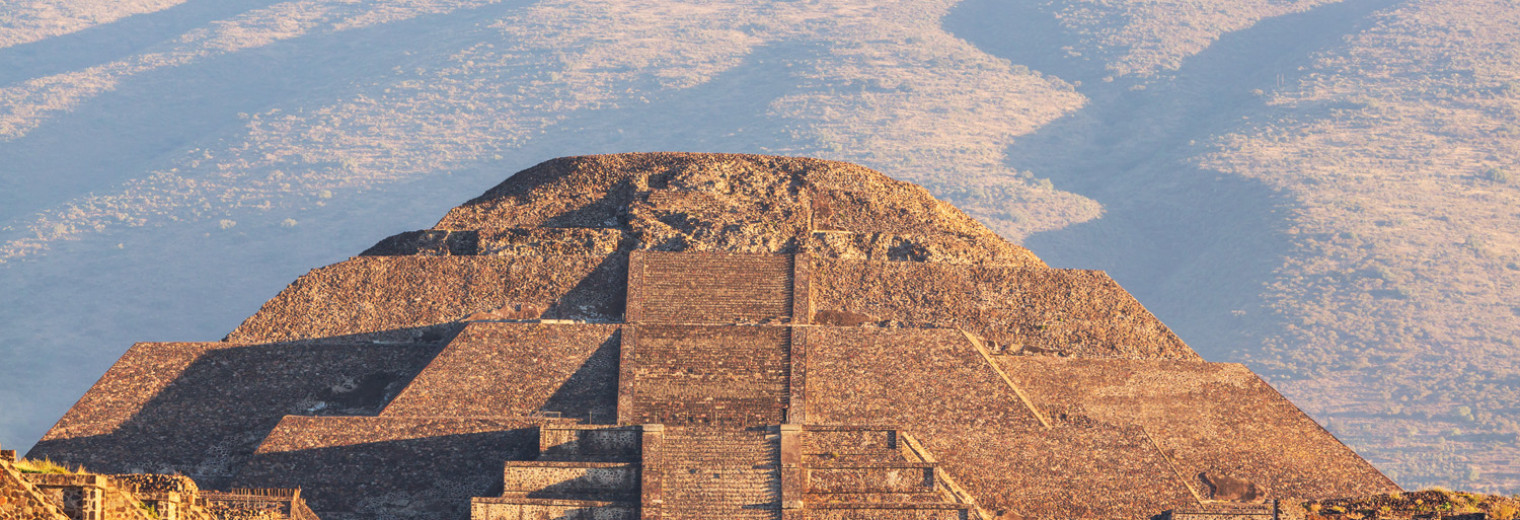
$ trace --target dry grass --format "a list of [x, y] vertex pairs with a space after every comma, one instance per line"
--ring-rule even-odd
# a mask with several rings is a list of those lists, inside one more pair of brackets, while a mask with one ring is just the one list
[[82, 468], [71, 469], [45, 458], [40, 460], [28, 459], [21, 459], [15, 462], [14, 467], [19, 471], [23, 473], [62, 474], [70, 474], [82, 472]]

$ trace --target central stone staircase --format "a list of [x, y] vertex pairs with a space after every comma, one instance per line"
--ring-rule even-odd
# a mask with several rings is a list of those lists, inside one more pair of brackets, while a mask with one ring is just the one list
[[780, 517], [779, 435], [771, 428], [725, 429], [691, 426], [687, 427], [667, 427], [661, 459], [668, 462], [663, 466], [663, 503], [658, 517], [669, 520], [728, 519], [774, 520]]

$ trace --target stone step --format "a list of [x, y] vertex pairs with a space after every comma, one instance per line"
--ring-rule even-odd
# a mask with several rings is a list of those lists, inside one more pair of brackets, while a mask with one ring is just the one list
[[579, 461], [509, 461], [504, 464], [503, 481], [503, 497], [551, 498], [593, 500], [623, 500], [638, 495], [640, 487], [640, 469], [638, 463], [619, 462], [600, 463]]
[[867, 493], [807, 493], [804, 497], [804, 501], [811, 506], [815, 504], [836, 503], [848, 504], [852, 503], [889, 504], [912, 504], [935, 503], [943, 502], [944, 498], [936, 489], [917, 492]]
[[1173, 520], [1271, 520], [1277, 517], [1274, 504], [1215, 502], [1209, 502], [1197, 507], [1183, 508], [1172, 510], [1167, 517]]
[[638, 462], [641, 458], [641, 428], [636, 426], [575, 425], [566, 424], [546, 424], [540, 428], [539, 461], [599, 461]]
[[802, 472], [807, 483], [806, 492], [823, 494], [838, 493], [925, 493], [936, 491], [935, 464], [896, 461], [884, 464], [854, 465], [843, 465], [815, 468], [804, 468]]
[[779, 514], [779, 437], [763, 430], [715, 429], [691, 427], [668, 427], [665, 431], [662, 458], [671, 462], [662, 470], [664, 492], [662, 514], [667, 518], [735, 518], [776, 519]]
[[548, 518], [564, 520], [640, 520], [638, 501], [569, 500], [565, 499], [510, 497], [476, 497], [471, 500], [471, 520], [518, 520]]
[[897, 434], [894, 430], [877, 428], [838, 426], [809, 426], [802, 431], [800, 439], [804, 453], [810, 455], [819, 454], [896, 453], [898, 449]]
[[802, 517], [808, 520], [970, 520], [973, 516], [969, 506], [947, 502], [919, 503], [893, 503], [889, 504], [861, 502], [853, 503], [831, 503], [809, 504]]

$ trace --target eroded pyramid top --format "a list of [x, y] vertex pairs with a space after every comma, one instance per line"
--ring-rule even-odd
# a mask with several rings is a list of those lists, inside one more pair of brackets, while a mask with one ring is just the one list
[[[830, 256], [893, 257], [971, 262], [982, 261], [1044, 267], [1043, 263], [1029, 251], [1007, 241], [951, 205], [935, 199], [924, 189], [854, 164], [806, 158], [729, 154], [675, 153], [644, 153], [567, 157], [550, 160], [516, 174], [479, 197], [451, 210], [431, 231], [442, 232], [476, 231], [483, 234], [453, 246], [488, 254], [493, 244], [504, 247], [489, 231], [526, 228], [618, 230], [619, 249], [679, 251], [717, 251], [755, 253], [792, 253], [804, 246]], [[410, 241], [436, 239], [441, 233], [400, 236], [367, 254], [417, 254], [419, 246]]]

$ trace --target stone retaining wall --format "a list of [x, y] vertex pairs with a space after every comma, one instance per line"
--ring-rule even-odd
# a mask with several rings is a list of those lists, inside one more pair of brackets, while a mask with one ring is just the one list
[[787, 384], [789, 328], [783, 327], [734, 326], [637, 326], [625, 328], [619, 392], [620, 423], [704, 424], [721, 423], [731, 426], [777, 424], [783, 422], [789, 397]]
[[[537, 419], [474, 418], [308, 417], [286, 417], [268, 436], [244, 470], [234, 479], [234, 486], [303, 488], [312, 508], [325, 520], [371, 519], [381, 515], [404, 518], [464, 519], [469, 515], [470, 498], [497, 494], [503, 461], [531, 459], [538, 451]], [[376, 472], [377, 463], [388, 469]]]
[[764, 323], [790, 317], [792, 312], [792, 256], [713, 253], [670, 253], [641, 251], [632, 253], [629, 270], [628, 322], [633, 323], [705, 324]]
[[[1006, 356], [997, 358], [1008, 374], [1052, 417], [1069, 422], [1094, 421], [1144, 428], [1204, 499], [1254, 499], [1270, 490], [1273, 496], [1358, 496], [1397, 491], [1398, 487], [1321, 427], [1243, 365], [1159, 360], [1133, 361]], [[1239, 490], [1217, 496], [1209, 479], [1240, 481]]]
[[142, 343], [133, 346], [80, 400], [28, 454], [33, 458], [46, 458], [107, 473], [182, 473], [209, 488], [223, 487], [267, 433], [287, 414], [323, 415], [376, 413], [437, 353], [438, 346], [406, 344], [328, 343], [239, 344], [239, 343]]
[[619, 255], [599, 256], [518, 255], [514, 256], [376, 256], [358, 257], [314, 270], [296, 280], [229, 335], [230, 341], [249, 342], [284, 341], [372, 333], [442, 324], [462, 320], [474, 314], [509, 306], [538, 308], [544, 318], [616, 321], [622, 316], [627, 259]]
[[594, 423], [615, 422], [620, 326], [591, 324], [565, 325], [475, 322], [470, 324], [443, 349], [384, 409], [382, 416], [515, 416], [546, 415], [587, 420]]
[[840, 312], [867, 316], [869, 321], [926, 324], [964, 329], [985, 339], [994, 353], [1055, 354], [1080, 357], [1181, 359], [1201, 361], [1198, 356], [1118, 284], [1101, 271], [1038, 269], [993, 265], [962, 265], [910, 262], [871, 262], [818, 258], [813, 271], [811, 293], [815, 312]]

